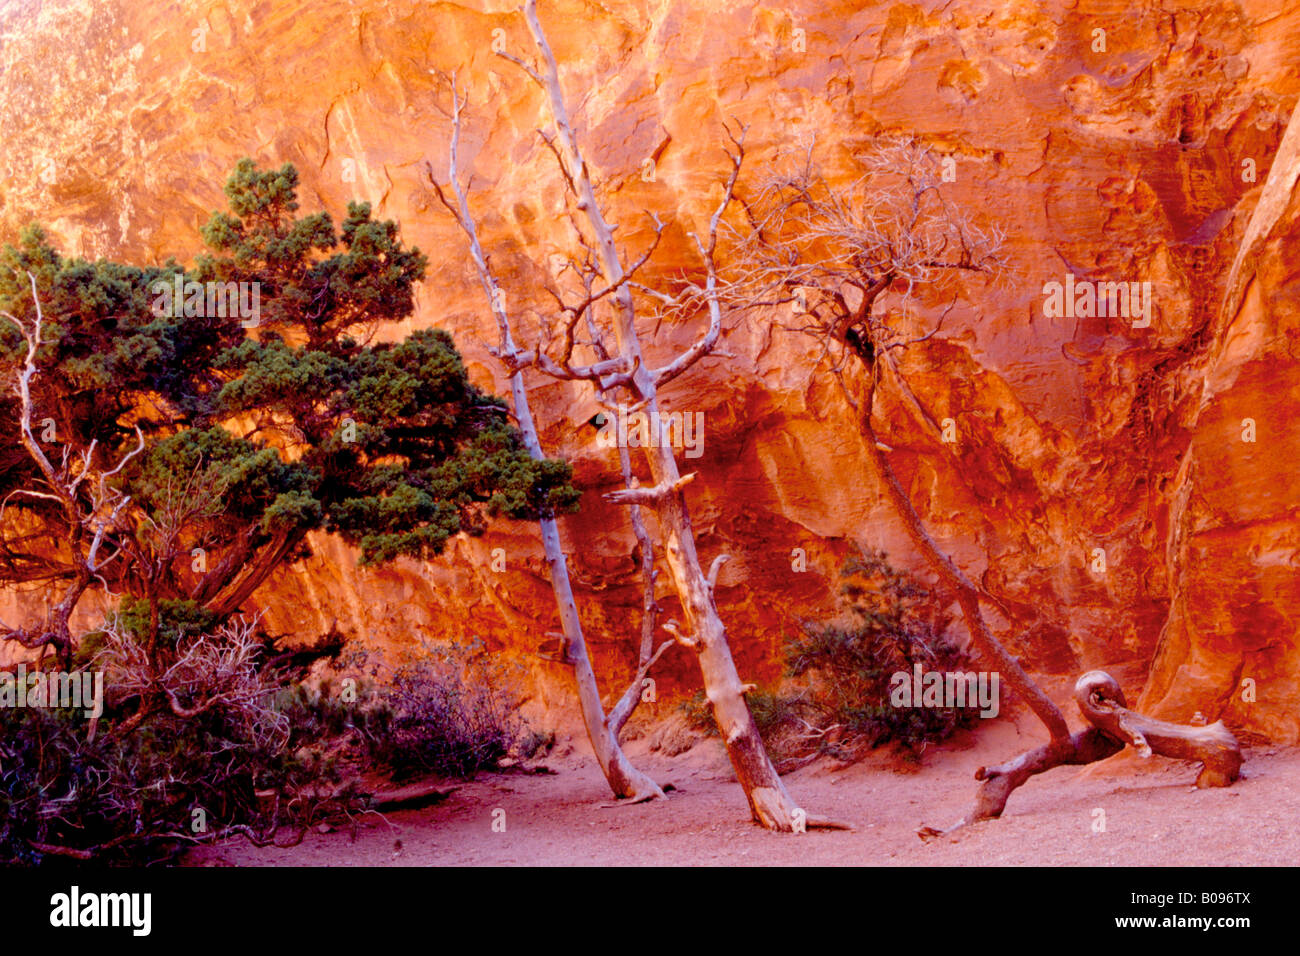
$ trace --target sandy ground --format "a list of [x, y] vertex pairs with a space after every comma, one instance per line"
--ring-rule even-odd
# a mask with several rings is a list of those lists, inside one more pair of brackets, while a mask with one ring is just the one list
[[[918, 772], [897, 772], [883, 755], [838, 771], [816, 763], [784, 778], [793, 796], [809, 812], [852, 822], [854, 831], [813, 831], [800, 835], [770, 834], [749, 822], [746, 805], [720, 744], [711, 739], [672, 759], [646, 752], [645, 741], [633, 741], [627, 748], [634, 761], [660, 781], [677, 786], [666, 801], [608, 808], [609, 794], [595, 761], [572, 742], [545, 762], [556, 774], [483, 774], [434, 807], [360, 817], [357, 828], [310, 834], [297, 848], [257, 849], [238, 839], [192, 852], [187, 863], [200, 866], [727, 865], [1295, 865], [1300, 862], [1300, 749], [1258, 748], [1247, 751], [1242, 780], [1228, 789], [1195, 790], [1196, 765], [1154, 757], [1145, 762], [1127, 753], [1088, 768], [1059, 768], [1035, 778], [1013, 795], [1003, 816], [926, 845], [915, 834], [919, 825], [947, 826], [961, 817], [974, 795], [976, 766], [1003, 761], [1040, 742], [1038, 737], [1007, 721], [970, 736], [928, 751]], [[504, 833], [492, 826], [504, 809]]]

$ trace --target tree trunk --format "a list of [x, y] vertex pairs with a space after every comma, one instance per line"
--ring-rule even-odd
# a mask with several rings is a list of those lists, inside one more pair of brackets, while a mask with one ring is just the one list
[[1075, 692], [1076, 701], [1082, 713], [1093, 725], [1121, 742], [1132, 745], [1143, 759], [1155, 754], [1175, 759], [1201, 761], [1203, 765], [1196, 782], [1198, 788], [1229, 786], [1238, 779], [1243, 758], [1238, 741], [1221, 721], [1207, 726], [1181, 725], [1130, 711], [1118, 682], [1105, 671], [1095, 670], [1083, 674], [1076, 683]]
[[[652, 436], [651, 447], [644, 450], [656, 489], [637, 495], [609, 496], [616, 500], [647, 504], [656, 509], [665, 542], [666, 559], [690, 632], [679, 640], [697, 653], [704, 685], [736, 776], [747, 797], [753, 819], [766, 828], [782, 831], [801, 830], [809, 818], [792, 800], [770, 760], [744, 695], [746, 687], [739, 678], [713, 598], [712, 589], [698, 559], [689, 513], [681, 487], [683, 483], [672, 451], [661, 434]], [[541, 70], [534, 74], [546, 91], [556, 131], [555, 146], [568, 180], [576, 194], [578, 208], [592, 229], [600, 270], [610, 289], [617, 289], [614, 328], [617, 353], [631, 373], [625, 384], [652, 423], [660, 422], [656, 381], [646, 367], [635, 322], [635, 308], [626, 273], [615, 243], [613, 230], [605, 219], [571, 127], [553, 53], [537, 15], [536, 0], [527, 0], [523, 11], [542, 57]]]
[[[979, 606], [980, 592], [966, 576], [938, 547], [928, 532], [886, 458], [871, 421], [878, 363], [869, 365], [864, 361], [861, 366], [868, 379], [866, 399], [859, 413], [860, 427], [866, 442], [868, 460], [910, 539], [938, 576], [957, 596], [972, 642], [987, 661], [995, 666], [1016, 692], [1020, 694], [1047, 728], [1052, 739], [1059, 741], [1069, 738], [1068, 726], [1061, 711], [1032, 679], [989, 629]], [[874, 354], [881, 354], [878, 346]]]
[[924, 842], [946, 835], [970, 824], [1000, 816], [1012, 792], [1033, 776], [1060, 766], [1089, 764], [1117, 754], [1131, 743], [1143, 758], [1155, 753], [1175, 759], [1198, 760], [1204, 764], [1195, 784], [1199, 787], [1228, 787], [1238, 778], [1242, 757], [1236, 737], [1220, 722], [1203, 728], [1173, 724], [1130, 711], [1118, 682], [1106, 672], [1095, 670], [1082, 674], [1075, 684], [1075, 702], [1093, 726], [1062, 739], [1056, 739], [1003, 764], [988, 768], [980, 767], [974, 777], [982, 782], [973, 809], [954, 825], [942, 830], [926, 826], [916, 831]]
[[[555, 518], [545, 516], [540, 522], [542, 540], [565, 640], [565, 661], [569, 664], [576, 684], [583, 721], [598, 762], [615, 796], [639, 801], [665, 796], [660, 786], [632, 765], [618, 742], [618, 727], [612, 726], [605, 713], [573, 595], [566, 559]], [[511, 377], [511, 388], [516, 417], [526, 449], [537, 460], [544, 460], [521, 372], [516, 370]]]
[[[544, 515], [538, 521], [564, 638], [563, 661], [569, 665], [575, 681], [583, 721], [597, 761], [615, 797], [640, 801], [665, 796], [661, 787], [631, 764], [618, 742], [619, 733], [640, 697], [630, 697], [657, 656], [648, 655], [643, 645], [637, 677], [611, 718], [605, 713], [574, 598], [565, 555], [554, 515]], [[447, 200], [429, 167], [430, 183], [468, 238], [471, 256], [500, 333], [500, 350], [494, 353], [510, 370], [510, 383], [516, 420], [525, 447], [534, 460], [545, 461], [523, 378], [523, 366], [513, 338], [510, 319], [495, 277], [487, 263], [469, 207], [466, 193], [460, 182], [458, 153], [462, 104], [453, 79], [452, 137], [449, 149], [449, 183], [455, 202]]]
[[[677, 468], [670, 449], [659, 442], [659, 448], [648, 450], [651, 468], [658, 486], [672, 488], [657, 509], [664, 535], [667, 560], [690, 632], [688, 638], [697, 654], [706, 693], [737, 778], [745, 793], [754, 820], [770, 830], [791, 831], [807, 824], [808, 816], [797, 808], [772, 764], [744, 696], [746, 688], [739, 677], [713, 597], [712, 590], [699, 561], [689, 514], [682, 491], [677, 486]], [[658, 414], [651, 384], [650, 415]]]

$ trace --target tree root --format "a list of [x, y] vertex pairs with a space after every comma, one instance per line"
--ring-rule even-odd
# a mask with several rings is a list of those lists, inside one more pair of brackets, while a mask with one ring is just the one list
[[1238, 779], [1243, 758], [1238, 741], [1221, 720], [1209, 726], [1188, 726], [1160, 720], [1127, 710], [1121, 689], [1113, 678], [1103, 671], [1091, 671], [1080, 677], [1075, 689], [1076, 700], [1085, 717], [1097, 727], [1135, 748], [1141, 757], [1148, 758], [1154, 753], [1174, 759], [1199, 760], [1204, 765], [1195, 783], [1200, 788], [1229, 786]]
[[808, 815], [805, 822], [806, 829], [824, 829], [853, 831], [854, 827], [850, 822], [838, 820], [817, 815]]
[[927, 826], [917, 829], [918, 837], [927, 842], [949, 834], [969, 824], [1001, 816], [1011, 793], [1033, 776], [1058, 766], [1088, 764], [1113, 756], [1130, 744], [1145, 758], [1154, 753], [1171, 758], [1202, 761], [1203, 767], [1197, 779], [1197, 787], [1227, 787], [1238, 778], [1242, 757], [1238, 741], [1221, 721], [1207, 727], [1194, 727], [1166, 722], [1130, 711], [1118, 682], [1105, 671], [1093, 670], [1082, 675], [1075, 684], [1075, 699], [1082, 713], [1094, 726], [1035, 748], [1006, 763], [989, 768], [980, 767], [974, 776], [982, 782], [973, 809], [955, 824], [943, 830]]
[[617, 802], [597, 804], [600, 809], [613, 809], [632, 806], [658, 799], [667, 799], [666, 791], [674, 788], [670, 784], [655, 790], [643, 790], [624, 798], [620, 798]]

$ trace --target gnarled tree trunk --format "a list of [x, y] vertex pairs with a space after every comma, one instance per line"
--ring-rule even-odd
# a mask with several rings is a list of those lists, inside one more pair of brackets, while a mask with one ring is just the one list
[[[638, 702], [641, 680], [660, 654], [652, 654], [642, 641], [639, 671], [611, 717], [606, 715], [579, 616], [556, 520], [553, 515], [544, 515], [538, 523], [564, 638], [563, 661], [570, 667], [576, 687], [583, 723], [599, 765], [615, 797], [641, 801], [664, 796], [664, 790], [648, 776], [634, 767], [619, 744], [618, 735]], [[483, 252], [458, 171], [458, 151], [462, 105], [453, 80], [452, 136], [449, 151], [449, 180], [454, 203], [444, 195], [430, 169], [428, 174], [437, 194], [468, 238], [471, 256], [501, 334], [497, 356], [510, 371], [510, 386], [517, 425], [528, 453], [536, 460], [545, 460], [523, 377], [524, 362], [513, 338], [510, 319], [499, 288]]]
[[[671, 632], [697, 655], [706, 692], [738, 780], [744, 790], [754, 820], [770, 830], [793, 831], [828, 822], [810, 818], [791, 798], [770, 760], [744, 696], [748, 688], [738, 674], [714, 600], [712, 586], [697, 553], [688, 506], [682, 490], [692, 476], [681, 477], [672, 448], [657, 434], [643, 452], [655, 487], [611, 493], [609, 499], [654, 508], [662, 530], [666, 562], [682, 607], [687, 633]], [[523, 11], [541, 56], [540, 72], [525, 66], [547, 95], [555, 130], [552, 145], [592, 234], [594, 256], [607, 289], [614, 292], [615, 361], [621, 360], [621, 372], [614, 377], [652, 422], [661, 422], [657, 384], [681, 372], [711, 348], [718, 335], [719, 309], [716, 294], [709, 295], [711, 328], [698, 344], [655, 373], [647, 367], [635, 323], [636, 314], [628, 272], [620, 258], [611, 229], [596, 198], [586, 164], [571, 127], [553, 52], [537, 16], [536, 0], [527, 0]], [[710, 268], [709, 289], [714, 290], [712, 254], [718, 220], [730, 201], [740, 160], [736, 157], [732, 178], [712, 224], [713, 232], [705, 259]]]
[[1226, 787], [1238, 779], [1242, 756], [1236, 737], [1220, 722], [1203, 728], [1174, 724], [1129, 711], [1120, 684], [1107, 672], [1096, 670], [1082, 674], [1075, 684], [1075, 698], [1081, 712], [1094, 726], [1027, 752], [1009, 762], [989, 768], [980, 767], [974, 776], [982, 783], [972, 809], [955, 824], [943, 830], [922, 826], [917, 833], [924, 841], [945, 835], [969, 824], [1000, 816], [1011, 793], [1033, 776], [1063, 765], [1080, 765], [1102, 760], [1120, 752], [1130, 743], [1144, 759], [1154, 753], [1175, 759], [1198, 760], [1204, 764], [1195, 784], [1199, 787]]

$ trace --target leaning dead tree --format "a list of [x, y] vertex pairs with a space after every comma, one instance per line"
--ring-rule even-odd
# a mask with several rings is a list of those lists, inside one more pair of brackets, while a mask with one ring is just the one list
[[[564, 643], [560, 659], [570, 668], [576, 684], [583, 722], [598, 762], [615, 796], [636, 802], [665, 796], [661, 786], [633, 766], [620, 746], [619, 735], [641, 699], [642, 682], [658, 658], [673, 644], [671, 640], [653, 648], [654, 613], [655, 615], [653, 553], [637, 508], [633, 508], [633, 521], [641, 551], [643, 572], [647, 577], [643, 629], [637, 672], [611, 712], [606, 714], [580, 620], [556, 518], [550, 513], [540, 518], [541, 538], [560, 617]], [[508, 372], [516, 421], [528, 453], [538, 460], [545, 460], [524, 380], [524, 370], [536, 363], [536, 353], [527, 353], [516, 344], [512, 317], [506, 305], [506, 298], [484, 252], [460, 176], [458, 155], [464, 104], [452, 76], [451, 134], [447, 174], [447, 192], [440, 186], [431, 164], [426, 168], [433, 190], [465, 235], [480, 284], [496, 322], [499, 336], [497, 346], [490, 351]], [[626, 482], [631, 480], [630, 463], [625, 448], [621, 459]]]
[[[571, 124], [552, 49], [538, 18], [535, 0], [527, 0], [523, 10], [540, 58], [538, 68], [504, 51], [499, 54], [522, 68], [542, 90], [549, 108], [551, 129], [540, 134], [555, 157], [576, 214], [573, 221], [584, 256], [570, 259], [563, 271], [568, 286], [549, 290], [556, 299], [556, 323], [545, 323], [536, 347], [518, 353], [513, 361], [560, 380], [590, 382], [607, 403], [617, 395], [623, 407], [640, 412], [660, 431], [639, 447], [653, 484], [608, 493], [607, 500], [654, 511], [662, 537], [662, 550], [685, 620], [664, 622], [664, 630], [697, 656], [708, 698], [754, 820], [766, 828], [789, 832], [808, 826], [843, 826], [808, 815], [790, 796], [770, 760], [744, 696], [755, 688], [740, 679], [713, 596], [717, 573], [725, 557], [719, 555], [706, 573], [697, 549], [684, 489], [696, 475], [680, 473], [660, 412], [659, 387], [686, 372], [715, 349], [721, 331], [722, 309], [715, 255], [720, 221], [731, 205], [744, 154], [743, 135], [732, 136], [731, 169], [704, 238], [694, 237], [705, 270], [702, 283], [685, 282], [670, 293], [636, 281], [667, 226], [656, 218], [650, 247], [633, 261], [615, 243], [614, 229], [597, 197], [589, 169]], [[708, 312], [708, 327], [693, 344], [657, 368], [648, 363], [638, 325], [639, 309], [651, 303], [663, 314]], [[606, 326], [608, 334], [582, 338], [598, 325]], [[591, 350], [594, 359], [582, 365], [581, 350]], [[652, 579], [647, 585], [647, 605], [653, 601]]]
[[917, 286], [944, 287], [961, 273], [994, 275], [1000, 266], [1001, 233], [980, 228], [942, 195], [939, 164], [922, 143], [904, 139], [881, 142], [855, 159], [861, 169], [846, 185], [831, 186], [815, 160], [813, 145], [802, 150], [794, 164], [771, 175], [745, 205], [748, 223], [738, 238], [737, 270], [728, 279], [724, 295], [745, 307], [793, 306], [796, 328], [816, 336], [862, 432], [870, 466], [912, 543], [959, 603], [974, 647], [1024, 700], [1049, 732], [1049, 743], [1004, 765], [977, 770], [982, 784], [974, 808], [954, 826], [943, 831], [923, 827], [919, 834], [926, 839], [973, 822], [1000, 816], [1012, 791], [1034, 775], [1058, 766], [1099, 761], [1132, 744], [1140, 754], [1202, 760], [1199, 786], [1226, 786], [1236, 779], [1241, 757], [1236, 740], [1224, 726], [1187, 727], [1154, 720], [1129, 711], [1117, 682], [1103, 671], [1084, 674], [1076, 686], [1076, 699], [1091, 728], [1072, 734], [1062, 712], [993, 633], [980, 605], [991, 604], [1012, 619], [1000, 603], [970, 579], [936, 544], [900, 482], [874, 425], [877, 389], [888, 386], [941, 448], [941, 432], [909, 385], [894, 355], [939, 333], [943, 320], [926, 334], [907, 328], [906, 308]]
[[29, 272], [34, 315], [26, 320], [4, 311], [0, 315], [19, 330], [26, 348], [23, 364], [16, 369], [11, 385], [18, 402], [19, 443], [35, 466], [38, 477], [33, 486], [14, 489], [0, 504], [0, 528], [4, 527], [6, 507], [14, 497], [50, 501], [59, 513], [67, 535], [60, 550], [66, 555], [61, 575], [66, 581], [61, 595], [47, 609], [42, 620], [22, 625], [0, 624], [0, 640], [11, 640], [28, 649], [39, 649], [41, 657], [51, 648], [66, 667], [77, 644], [70, 628], [70, 618], [88, 589], [97, 582], [107, 590], [104, 575], [121, 554], [113, 543], [131, 499], [114, 486], [114, 479], [144, 448], [144, 436], [136, 426], [137, 445], [112, 464], [100, 463], [96, 441], [77, 453], [64, 443], [56, 465], [33, 431], [34, 409], [32, 381], [38, 371], [37, 358], [43, 339], [45, 319], [34, 275]]

